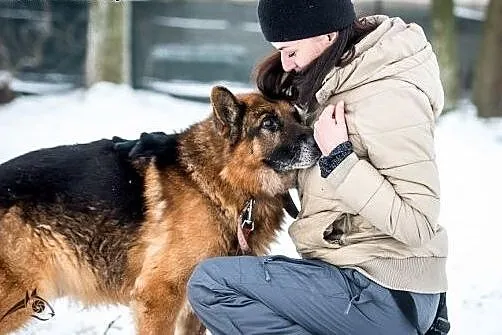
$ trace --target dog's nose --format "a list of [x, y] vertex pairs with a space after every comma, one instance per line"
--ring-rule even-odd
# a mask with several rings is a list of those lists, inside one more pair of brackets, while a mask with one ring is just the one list
[[312, 130], [312, 132], [305, 133], [300, 135], [298, 140], [301, 142], [305, 143], [306, 145], [310, 147], [314, 147], [319, 149], [316, 142]]

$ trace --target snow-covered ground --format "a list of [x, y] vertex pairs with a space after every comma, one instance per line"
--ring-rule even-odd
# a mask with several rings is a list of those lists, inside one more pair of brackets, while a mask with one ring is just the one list
[[[500, 265], [502, 225], [501, 215], [499, 211], [502, 187], [502, 120], [481, 121], [475, 117], [475, 110], [467, 101], [455, 111], [441, 117], [436, 131], [438, 162], [441, 175], [442, 199], [441, 223], [448, 228], [450, 243], [450, 255], [448, 265], [449, 284], [448, 305], [453, 335], [470, 334], [502, 334], [502, 326], [499, 319], [502, 314], [502, 269]], [[60, 95], [20, 98], [0, 108], [0, 163], [31, 150], [63, 144], [81, 143], [116, 135], [126, 138], [137, 138], [142, 131], [167, 131], [180, 130], [210, 114], [210, 109], [207, 104], [184, 101], [155, 93], [143, 91], [135, 91], [127, 87], [101, 83], [86, 91], [80, 90]], [[46, 322], [35, 320], [20, 334], [133, 334], [134, 330], [130, 313], [125, 306], [111, 306], [96, 308], [87, 308], [66, 299], [61, 299], [51, 303], [56, 313], [54, 318]], [[297, 257], [296, 250], [284, 231], [272, 248], [272, 252]], [[289, 219], [284, 226], [285, 230], [290, 223]]]

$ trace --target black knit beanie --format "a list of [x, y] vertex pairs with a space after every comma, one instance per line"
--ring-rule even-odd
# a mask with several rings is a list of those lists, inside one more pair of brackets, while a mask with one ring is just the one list
[[270, 42], [280, 42], [297, 40], [325, 34], [340, 30], [350, 25], [356, 18], [355, 12], [351, 0], [259, 0], [258, 9], [258, 16], [261, 29], [266, 40]]

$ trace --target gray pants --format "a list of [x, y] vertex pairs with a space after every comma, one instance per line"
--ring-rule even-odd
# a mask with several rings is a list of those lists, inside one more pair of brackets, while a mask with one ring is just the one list
[[[382, 334], [389, 335], [417, 334], [416, 329], [407, 321], [387, 289], [375, 283], [353, 269], [341, 269], [322, 261], [293, 259], [282, 256], [244, 257], [219, 257], [206, 260], [197, 266], [188, 284], [188, 298], [195, 312], [213, 335], [237, 335], [274, 334], [303, 335], [311, 334], [364, 335]], [[439, 294], [412, 294], [417, 308], [419, 322], [423, 333], [431, 325], [437, 309], [439, 298]]]

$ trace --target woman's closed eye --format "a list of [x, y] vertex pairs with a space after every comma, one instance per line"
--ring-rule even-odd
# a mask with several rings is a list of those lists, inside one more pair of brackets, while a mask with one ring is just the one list
[[295, 56], [296, 55], [296, 51], [291, 51], [293, 52], [289, 52], [287, 56], [290, 58]]

